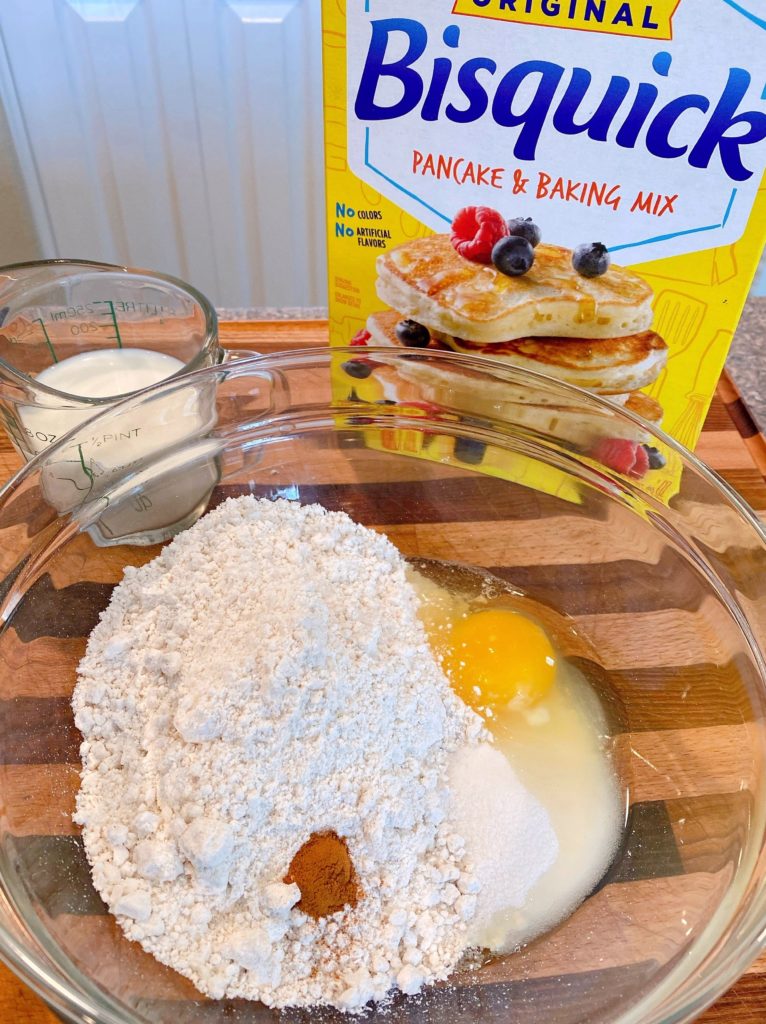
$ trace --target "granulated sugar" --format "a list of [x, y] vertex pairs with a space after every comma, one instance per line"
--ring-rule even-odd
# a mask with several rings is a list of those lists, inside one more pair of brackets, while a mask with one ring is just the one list
[[[454, 751], [486, 739], [480, 719], [457, 699], [427, 645], [403, 559], [387, 539], [322, 508], [244, 498], [229, 500], [171, 543], [156, 560], [139, 569], [129, 568], [89, 641], [72, 702], [82, 735], [83, 781], [76, 808], [95, 884], [128, 937], [186, 976], [208, 996], [258, 999], [275, 1006], [329, 1003], [353, 1009], [397, 986], [408, 994], [450, 973], [466, 945], [467, 926], [475, 912], [478, 883], [449, 819], [449, 760]], [[316, 921], [297, 909], [298, 887], [283, 882], [293, 855], [313, 834], [331, 830], [346, 840], [362, 894], [356, 906]]]
[[449, 771], [451, 795], [450, 816], [456, 829], [466, 837], [467, 852], [474, 864], [479, 891], [477, 910], [470, 923], [467, 938], [470, 943], [495, 949], [504, 944], [509, 910], [523, 908], [530, 892], [541, 877], [555, 863], [558, 853], [558, 842], [548, 814], [542, 804], [524, 788], [504, 754], [487, 743], [457, 750], [451, 757]]

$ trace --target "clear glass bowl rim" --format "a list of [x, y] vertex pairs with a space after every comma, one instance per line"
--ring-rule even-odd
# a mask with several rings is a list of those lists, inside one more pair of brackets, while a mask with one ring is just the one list
[[[664, 431], [635, 414], [585, 390], [531, 370], [513, 367], [497, 359], [431, 350], [411, 350], [369, 346], [365, 348], [316, 346], [256, 355], [174, 376], [118, 401], [108, 399], [109, 408], [86, 421], [89, 428], [112, 415], [196, 382], [203, 384], [255, 373], [324, 368], [329, 372], [334, 361], [374, 357], [389, 363], [426, 356], [485, 376], [489, 379], [518, 385], [533, 384], [535, 388], [555, 394], [568, 403], [601, 410], [610, 416], [640, 426], [651, 438], [677, 453], [683, 467], [706, 481], [753, 532], [766, 552], [766, 528], [742, 497], [712, 469]], [[761, 835], [759, 852], [753, 861], [752, 874], [740, 899], [730, 935], [706, 944], [704, 972], [697, 965], [691, 972], [683, 960], [672, 969], [662, 983], [616, 1020], [613, 1024], [689, 1024], [729, 988], [766, 947], [766, 885], [755, 883], [759, 871], [766, 875], [766, 835]], [[2, 920], [10, 912], [4, 880], [0, 878], [0, 959], [59, 1014], [76, 1024], [135, 1024], [136, 1018], [108, 996], [104, 996], [83, 974], [85, 992], [52, 968]], [[0, 489], [0, 506], [55, 453], [68, 447], [83, 425], [75, 428], [22, 467]], [[338, 414], [371, 416], [370, 404], [349, 400], [338, 406], [312, 407], [312, 424], [316, 424], [316, 413], [325, 413], [330, 428]], [[629, 481], [606, 467], [599, 467], [599, 474], [622, 490], [642, 491], [640, 481]], [[483, 423], [490, 432], [509, 424], [508, 420], [488, 413]], [[53, 261], [44, 263], [75, 262], [110, 270], [129, 269], [84, 261]], [[430, 418], [421, 416], [406, 423], [422, 429]], [[765, 653], [759, 649], [762, 678], [766, 689]], [[519, 434], [534, 433], [523, 426], [513, 426]], [[170, 281], [190, 290], [184, 283], [168, 277]]]

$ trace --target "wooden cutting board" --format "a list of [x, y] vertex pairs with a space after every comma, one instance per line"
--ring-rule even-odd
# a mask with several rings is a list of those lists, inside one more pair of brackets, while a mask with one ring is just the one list
[[[719, 384], [696, 453], [723, 477], [762, 517], [766, 516], [766, 442], [758, 431], [732, 383], [725, 375]], [[327, 325], [323, 320], [226, 323], [221, 325], [221, 337], [225, 348], [248, 349], [264, 353], [327, 344]], [[762, 1024], [766, 1019], [766, 954], [756, 962], [739, 982], [699, 1019], [703, 1024]], [[60, 1019], [6, 968], [0, 964], [0, 1021], [16, 1024], [55, 1024]], [[0, 484], [19, 468], [20, 461], [4, 433], [0, 432]]]

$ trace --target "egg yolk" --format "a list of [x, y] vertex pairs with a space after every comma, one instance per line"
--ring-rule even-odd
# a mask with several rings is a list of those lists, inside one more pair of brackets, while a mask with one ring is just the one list
[[483, 714], [507, 707], [518, 709], [530, 706], [546, 695], [553, 685], [556, 669], [556, 656], [550, 641], [541, 627], [521, 614], [505, 609], [488, 609], [465, 616], [455, 623], [449, 634], [444, 662], [444, 668], [455, 690], [464, 702]]

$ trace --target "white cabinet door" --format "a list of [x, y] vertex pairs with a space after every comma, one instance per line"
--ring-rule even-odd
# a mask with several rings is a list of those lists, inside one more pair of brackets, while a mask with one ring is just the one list
[[0, 4], [0, 88], [45, 256], [88, 258], [148, 267], [181, 276], [205, 292], [216, 304], [229, 306], [323, 304], [325, 285], [320, 3], [316, 0], [4, 0]]

